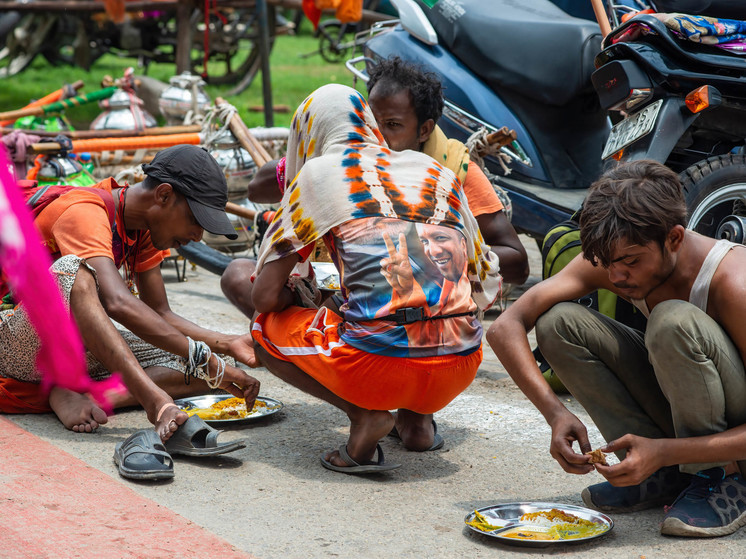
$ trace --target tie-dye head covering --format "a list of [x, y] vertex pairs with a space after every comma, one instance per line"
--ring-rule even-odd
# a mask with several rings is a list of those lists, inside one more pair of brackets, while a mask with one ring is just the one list
[[275, 217], [266, 233], [259, 252], [257, 273], [266, 262], [285, 257], [314, 242], [334, 227], [350, 220], [377, 216], [452, 227], [462, 232], [467, 240], [469, 260], [468, 270], [475, 302], [483, 309], [489, 308], [498, 296], [501, 284], [497, 258], [484, 243], [475, 220], [468, 208], [461, 186], [452, 172], [425, 154], [413, 151], [394, 152], [387, 148], [364, 97], [351, 87], [330, 83], [317, 89], [298, 108], [293, 118], [288, 144], [286, 171], [289, 183]]

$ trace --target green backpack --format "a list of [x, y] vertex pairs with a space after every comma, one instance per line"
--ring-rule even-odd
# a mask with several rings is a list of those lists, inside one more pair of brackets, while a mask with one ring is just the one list
[[[549, 230], [544, 238], [541, 251], [543, 264], [542, 279], [546, 279], [556, 274], [561, 270], [574, 258], [582, 252], [579, 228], [579, 210], [569, 219], [558, 224]], [[577, 303], [590, 308], [633, 328], [644, 331], [646, 323], [646, 317], [633, 305], [610, 291], [601, 289], [576, 300]], [[556, 393], [567, 393], [567, 390], [551, 368], [537, 347], [533, 352], [544, 377]]]

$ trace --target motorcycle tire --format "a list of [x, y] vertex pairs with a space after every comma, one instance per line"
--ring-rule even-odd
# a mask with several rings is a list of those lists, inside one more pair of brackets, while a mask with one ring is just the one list
[[228, 265], [233, 259], [226, 254], [212, 248], [201, 242], [191, 242], [185, 245], [181, 246], [176, 251], [187, 260], [217, 275], [222, 275]]
[[746, 216], [746, 154], [727, 154], [711, 157], [692, 165], [680, 174], [689, 213], [689, 229], [710, 237], [715, 237], [721, 221], [729, 215]]

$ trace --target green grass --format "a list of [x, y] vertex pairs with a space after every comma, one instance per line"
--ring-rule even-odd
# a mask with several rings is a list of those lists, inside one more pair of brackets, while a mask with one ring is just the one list
[[[288, 126], [295, 109], [308, 94], [321, 85], [332, 82], [352, 85], [352, 76], [342, 64], [328, 64], [318, 54], [302, 59], [299, 54], [310, 53], [318, 49], [318, 39], [312, 37], [309, 23], [305, 21], [298, 36], [277, 36], [270, 58], [270, 70], [273, 106], [288, 105], [289, 113], [274, 113], [274, 126]], [[62, 84], [82, 80], [86, 83], [81, 93], [97, 90], [104, 76], [120, 77], [128, 66], [135, 66], [136, 74], [142, 74], [143, 70], [136, 67], [136, 59], [120, 58], [113, 55], [106, 55], [94, 63], [90, 71], [75, 67], [67, 66], [53, 67], [42, 56], [38, 56], [29, 68], [18, 75], [0, 80], [0, 112], [21, 108], [30, 101], [59, 88]], [[259, 72], [250, 87], [239, 95], [229, 97], [225, 94], [233, 86], [208, 86], [206, 90], [211, 99], [221, 96], [236, 107], [245, 123], [250, 127], [265, 125], [263, 112], [250, 111], [249, 107], [263, 105], [262, 90], [262, 76]], [[100, 111], [98, 106], [93, 104], [69, 109], [66, 115], [76, 129], [85, 129]], [[146, 75], [165, 82], [176, 73], [174, 65], [152, 63]]]

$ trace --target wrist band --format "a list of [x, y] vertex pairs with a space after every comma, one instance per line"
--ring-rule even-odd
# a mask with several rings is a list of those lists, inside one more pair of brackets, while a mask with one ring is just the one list
[[189, 384], [192, 377], [204, 380], [211, 389], [218, 388], [222, 382], [224, 376], [226, 365], [224, 360], [216, 354], [217, 369], [215, 377], [210, 378], [208, 373], [209, 367], [209, 362], [213, 352], [205, 342], [201, 341], [195, 341], [191, 338], [187, 336], [188, 344], [188, 357], [181, 359], [184, 368], [185, 384]]

